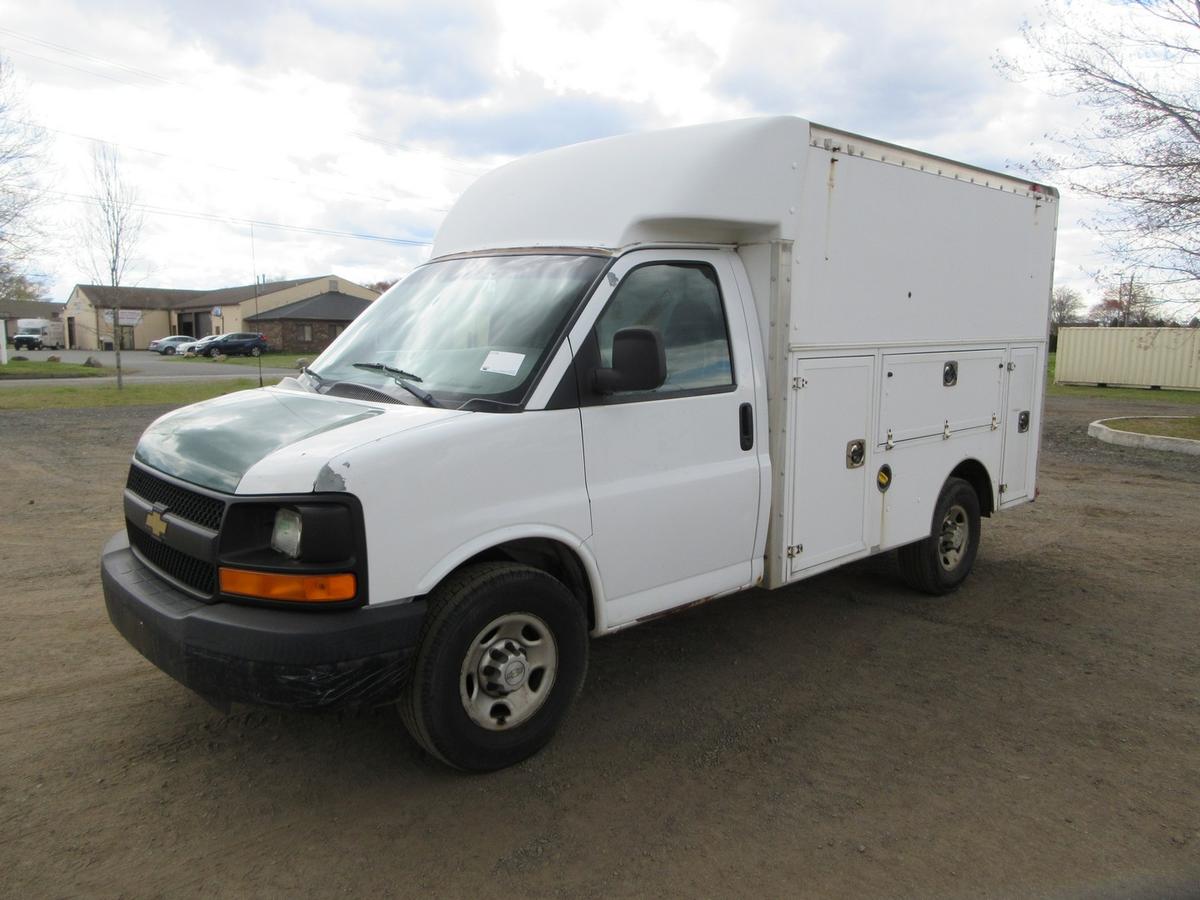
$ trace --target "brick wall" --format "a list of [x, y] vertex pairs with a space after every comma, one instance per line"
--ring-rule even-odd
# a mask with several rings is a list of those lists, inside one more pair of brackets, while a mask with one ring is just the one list
[[276, 320], [259, 323], [247, 323], [247, 330], [264, 334], [271, 350], [314, 356], [324, 350], [332, 341], [339, 331], [344, 329], [349, 323], [322, 321], [290, 320]]

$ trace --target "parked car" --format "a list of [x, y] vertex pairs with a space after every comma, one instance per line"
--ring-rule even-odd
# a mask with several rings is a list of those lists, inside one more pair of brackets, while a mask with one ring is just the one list
[[210, 357], [218, 354], [229, 355], [247, 355], [257, 357], [268, 350], [268, 344], [263, 334], [257, 333], [229, 333], [217, 337], [197, 352]]
[[180, 346], [195, 341], [194, 337], [187, 335], [173, 335], [151, 341], [147, 349], [151, 351], [157, 352], [162, 355], [175, 355], [178, 351]]
[[181, 354], [194, 353], [201, 354], [205, 346], [209, 343], [218, 339], [222, 335], [209, 335], [202, 338], [179, 344], [176, 348], [176, 353]]

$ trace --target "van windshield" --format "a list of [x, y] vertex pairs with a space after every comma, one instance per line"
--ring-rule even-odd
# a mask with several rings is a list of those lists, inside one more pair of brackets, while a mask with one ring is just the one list
[[377, 299], [314, 363], [310, 371], [322, 382], [356, 382], [410, 401], [413, 394], [398, 381], [417, 388], [440, 406], [456, 407], [474, 398], [519, 405], [573, 311], [605, 267], [605, 257], [543, 254], [478, 257], [441, 261], [420, 267]]

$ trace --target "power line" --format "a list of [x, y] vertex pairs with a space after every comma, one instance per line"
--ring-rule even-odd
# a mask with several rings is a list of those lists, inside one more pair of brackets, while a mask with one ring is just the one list
[[[366, 233], [346, 231], [309, 226], [292, 225], [237, 216], [208, 213], [134, 202], [132, 207], [151, 214], [171, 216], [196, 220], [245, 225], [325, 236], [339, 237], [408, 246], [430, 246], [433, 242]], [[59, 196], [69, 201], [90, 205], [100, 202], [98, 197], [69, 192], [47, 189], [47, 193]]]
[[[429, 153], [429, 151], [422, 150], [405, 144], [392, 142], [357, 131], [347, 131], [346, 133], [366, 141], [412, 153]], [[452, 172], [470, 177], [478, 177], [487, 170], [473, 172], [442, 165], [438, 167]]]
[[82, 51], [12, 29], [0, 27], [0, 32], [17, 38], [87, 60], [104, 64], [168, 84], [179, 84], [179, 83], [144, 69], [91, 55]]
[[145, 87], [146, 85], [133, 82], [100, 72], [83, 68], [61, 61], [12, 47], [0, 46], [0, 50], [9, 53], [15, 53], [41, 60], [80, 72], [135, 87]]
[[[197, 165], [202, 165], [232, 173], [271, 180], [295, 186], [338, 193], [350, 197], [367, 200], [376, 203], [391, 203], [398, 198], [387, 198], [334, 188], [277, 176], [269, 175], [213, 162], [146, 148], [75, 132], [14, 120], [27, 127], [38, 128], [81, 140], [110, 145], [124, 149], [170, 159], [174, 159]], [[445, 213], [445, 209], [423, 206], [426, 210]], [[406, 197], [415, 199], [415, 195], [403, 190]]]

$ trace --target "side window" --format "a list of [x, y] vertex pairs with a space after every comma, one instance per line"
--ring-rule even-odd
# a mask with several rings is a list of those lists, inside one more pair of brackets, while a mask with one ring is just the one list
[[663, 385], [649, 394], [658, 395], [728, 388], [733, 385], [728, 333], [716, 272], [706, 264], [676, 263], [656, 263], [639, 267], [627, 274], [597, 321], [594, 331], [597, 341], [601, 366], [611, 366], [613, 337], [622, 328], [637, 326], [658, 328], [663, 337], [668, 374]]

